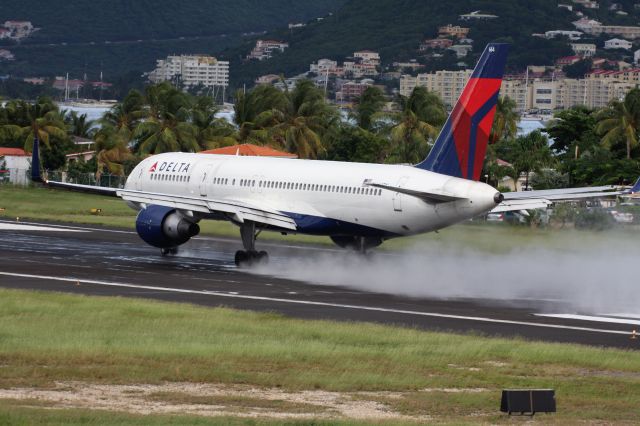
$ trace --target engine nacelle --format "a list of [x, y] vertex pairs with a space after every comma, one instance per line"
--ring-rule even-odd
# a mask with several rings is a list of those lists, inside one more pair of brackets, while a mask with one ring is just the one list
[[199, 225], [182, 215], [172, 208], [155, 205], [151, 205], [140, 211], [136, 219], [136, 230], [141, 239], [153, 246], [160, 248], [172, 248], [185, 243], [192, 237], [198, 235], [200, 231]]
[[367, 249], [376, 247], [382, 244], [383, 240], [378, 237], [366, 237], [344, 236], [330, 236], [331, 240], [337, 245], [342, 248], [353, 250], [361, 250], [362, 248]]

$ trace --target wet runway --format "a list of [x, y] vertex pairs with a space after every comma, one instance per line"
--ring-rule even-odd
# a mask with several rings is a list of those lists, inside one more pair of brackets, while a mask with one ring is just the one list
[[[640, 339], [630, 339], [632, 330], [640, 328], [640, 316], [629, 314], [602, 314], [567, 312], [561, 304], [554, 307], [554, 301], [520, 300], [463, 299], [447, 300], [393, 295], [350, 288], [348, 277], [341, 285], [319, 285], [304, 281], [281, 278], [264, 271], [260, 273], [238, 270], [233, 263], [233, 255], [241, 244], [235, 239], [200, 237], [189, 243], [178, 257], [161, 258], [158, 250], [144, 244], [134, 232], [106, 229], [93, 226], [77, 226], [40, 223], [0, 221], [0, 286], [10, 288], [48, 290], [87, 294], [146, 298], [211, 306], [223, 306], [261, 311], [273, 311], [300, 318], [377, 322], [433, 330], [500, 336], [515, 336], [535, 340], [556, 341], [639, 349]], [[271, 258], [270, 271], [286, 268], [298, 259], [302, 260], [328, 254], [341, 257], [340, 251], [329, 248], [280, 243], [261, 243], [260, 248], [268, 251]], [[377, 256], [395, 256], [380, 252]]]

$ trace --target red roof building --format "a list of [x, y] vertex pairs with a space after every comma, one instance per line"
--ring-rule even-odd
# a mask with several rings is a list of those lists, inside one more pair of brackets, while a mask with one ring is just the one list
[[19, 148], [12, 148], [0, 147], [0, 157], [5, 156], [28, 156], [28, 155], [23, 149]]
[[234, 155], [243, 156], [260, 156], [286, 158], [298, 158], [296, 154], [292, 154], [287, 152], [279, 151], [270, 147], [264, 146], [259, 146], [251, 144], [239, 144], [241, 145], [236, 145], [203, 151], [199, 152], [202, 154]]

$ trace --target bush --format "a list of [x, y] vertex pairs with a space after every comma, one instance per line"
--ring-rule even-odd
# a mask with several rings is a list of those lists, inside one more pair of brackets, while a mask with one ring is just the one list
[[585, 209], [587, 210], [582, 210], [577, 213], [575, 221], [575, 225], [576, 229], [583, 229], [601, 231], [611, 229], [615, 223], [613, 218], [606, 210], [600, 209]]

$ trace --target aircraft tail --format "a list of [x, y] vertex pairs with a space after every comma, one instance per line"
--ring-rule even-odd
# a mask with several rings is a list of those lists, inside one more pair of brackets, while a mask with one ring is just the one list
[[419, 168], [439, 173], [479, 181], [482, 169], [489, 136], [492, 126], [509, 47], [509, 44], [491, 43], [485, 49], [471, 76], [439, 135], [430, 153], [424, 161], [415, 166]]
[[634, 193], [640, 193], [640, 179], [639, 177], [633, 186], [630, 190], [630, 193], [636, 194]]

